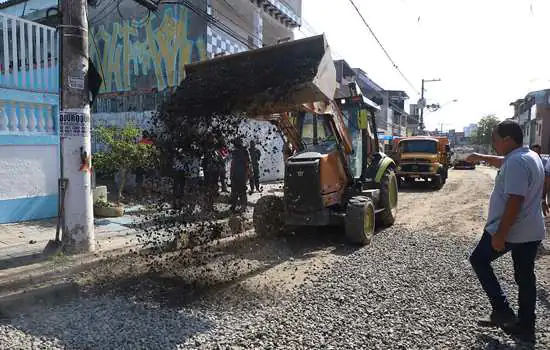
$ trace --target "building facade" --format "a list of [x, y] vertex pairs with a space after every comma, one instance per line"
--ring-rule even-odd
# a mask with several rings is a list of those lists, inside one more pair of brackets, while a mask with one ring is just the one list
[[[379, 135], [385, 136], [390, 140], [392, 137], [407, 136], [407, 126], [410, 121], [410, 115], [405, 110], [405, 102], [409, 97], [404, 91], [392, 90], [385, 90], [368, 77], [367, 73], [359, 68], [355, 68], [357, 82], [361, 89], [369, 99], [380, 105], [381, 110], [377, 113], [377, 126]], [[387, 139], [386, 143], [391, 142]]]
[[57, 37], [55, 29], [0, 12], [0, 205], [0, 223], [6, 223], [45, 218], [55, 216], [57, 212], [57, 181], [59, 177], [59, 138], [58, 129], [59, 109], [58, 82], [59, 54], [57, 47]]
[[[153, 114], [168, 94], [176, 88], [184, 77], [184, 66], [189, 63], [214, 57], [221, 54], [230, 54], [274, 44], [278, 42], [293, 39], [293, 29], [301, 25], [301, 0], [193, 0], [160, 4], [157, 11], [152, 12], [132, 0], [114, 1], [90, 1], [88, 18], [90, 55], [92, 61], [103, 78], [103, 83], [92, 109], [92, 127], [103, 125], [124, 125], [130, 122], [146, 129]], [[9, 13], [53, 25], [59, 20], [56, 15], [57, 0], [10, 0], [0, 5], [0, 12]], [[275, 171], [262, 171], [264, 181], [282, 177], [282, 154], [276, 161], [267, 156], [260, 166], [271, 168]], [[254, 138], [262, 140], [271, 130], [271, 125], [264, 123], [258, 126], [251, 122], [242, 127], [259, 131]], [[264, 145], [267, 149], [282, 148], [282, 140], [274, 139], [272, 144]]]
[[514, 113], [512, 119], [519, 123], [523, 130], [524, 134], [524, 146], [531, 146], [538, 143], [542, 148], [542, 152], [546, 154], [550, 153], [550, 89], [542, 90], [530, 92], [524, 97], [509, 104], [513, 107]]

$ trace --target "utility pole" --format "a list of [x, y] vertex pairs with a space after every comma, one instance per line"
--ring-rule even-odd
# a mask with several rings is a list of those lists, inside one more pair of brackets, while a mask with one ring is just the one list
[[87, 252], [95, 250], [94, 224], [93, 217], [93, 198], [91, 180], [91, 123], [90, 100], [88, 85], [88, 60], [89, 56], [88, 37], [87, 6], [87, 0], [61, 0], [62, 23], [60, 27], [61, 43], [61, 68], [60, 92], [61, 102], [59, 128], [61, 143], [61, 183], [66, 183], [66, 191], [59, 191], [64, 194], [63, 223], [62, 240], [64, 250], [69, 253]]
[[423, 134], [425, 126], [424, 125], [424, 118], [423, 120], [425, 104], [424, 95], [425, 89], [424, 87], [426, 82], [438, 82], [442, 80], [440, 79], [429, 79], [431, 80], [422, 79], [421, 90], [421, 97], [420, 102], [421, 100], [420, 111], [420, 116], [419, 125], [421, 133]]

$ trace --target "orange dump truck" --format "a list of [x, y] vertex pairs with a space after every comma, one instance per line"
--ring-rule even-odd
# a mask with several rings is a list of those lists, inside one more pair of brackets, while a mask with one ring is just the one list
[[430, 182], [435, 189], [439, 189], [443, 187], [448, 176], [448, 169], [450, 166], [450, 150], [449, 139], [445, 137], [413, 136], [412, 137], [394, 138], [393, 143], [393, 150], [394, 158], [398, 165], [396, 174], [398, 179], [398, 184], [413, 184], [418, 180], [422, 180]]

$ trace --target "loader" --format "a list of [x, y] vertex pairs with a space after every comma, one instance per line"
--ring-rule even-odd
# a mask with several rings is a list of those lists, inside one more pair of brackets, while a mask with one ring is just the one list
[[288, 227], [315, 226], [341, 226], [350, 244], [365, 245], [371, 243], [376, 227], [386, 227], [393, 224], [397, 215], [398, 194], [395, 162], [381, 151], [376, 129], [375, 113], [379, 106], [365, 97], [355, 82], [341, 85], [336, 80], [336, 70], [325, 35], [288, 42], [190, 64], [185, 66], [185, 78], [179, 87], [184, 93], [178, 102], [186, 106], [186, 113], [207, 117], [218, 115], [241, 115], [247, 118], [268, 121], [275, 125], [296, 152], [286, 160], [283, 196], [267, 195], [260, 198], [254, 208], [253, 225], [258, 235], [275, 235], [283, 233]]

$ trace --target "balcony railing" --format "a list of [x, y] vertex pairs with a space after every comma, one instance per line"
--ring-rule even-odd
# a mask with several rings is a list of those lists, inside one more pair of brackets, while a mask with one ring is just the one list
[[13, 16], [0, 13], [0, 87], [39, 92], [58, 93], [58, 72], [59, 62], [58, 35], [56, 29]]
[[59, 108], [59, 100], [58, 96], [59, 86], [59, 53], [58, 44], [59, 36], [55, 29], [30, 21], [0, 13], [0, 145], [19, 144], [54, 144], [58, 142], [57, 123]]
[[301, 26], [301, 19], [299, 14], [290, 6], [283, 0], [251, 0], [251, 2], [255, 3], [262, 8], [273, 17], [278, 20], [282, 23], [288, 26], [293, 28]]

